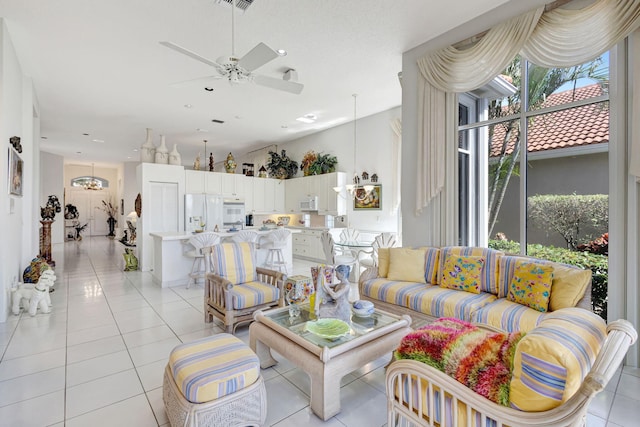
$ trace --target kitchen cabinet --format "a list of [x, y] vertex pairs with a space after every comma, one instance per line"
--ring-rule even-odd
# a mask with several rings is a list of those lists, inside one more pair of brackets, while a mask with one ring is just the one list
[[285, 211], [288, 213], [300, 213], [299, 202], [304, 199], [316, 196], [318, 196], [318, 214], [323, 215], [342, 215], [346, 214], [346, 199], [334, 191], [333, 187], [343, 186], [346, 181], [346, 174], [342, 172], [331, 173], [291, 179], [286, 181], [286, 186]]
[[275, 179], [263, 178], [253, 178], [253, 209], [254, 213], [272, 214], [277, 213], [281, 213], [285, 211], [285, 186], [283, 181]]
[[221, 177], [223, 174], [214, 172], [191, 170], [185, 170], [185, 193], [190, 193], [197, 194], [201, 193], [216, 194], [222, 194], [222, 181]]
[[318, 229], [301, 229], [299, 233], [293, 234], [293, 256], [297, 258], [302, 258], [315, 261], [322, 262], [322, 263], [326, 262], [321, 241], [321, 235], [324, 230]]

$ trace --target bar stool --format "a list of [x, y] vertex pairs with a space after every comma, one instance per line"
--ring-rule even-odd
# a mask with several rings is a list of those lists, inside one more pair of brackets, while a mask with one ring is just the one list
[[272, 242], [272, 246], [268, 250], [267, 257], [264, 266], [269, 269], [281, 271], [288, 275], [287, 264], [282, 251], [286, 246], [287, 240], [291, 233], [289, 230], [283, 228], [274, 231], [270, 233], [265, 237]]
[[232, 237], [231, 240], [237, 243], [246, 242], [250, 243], [257, 244], [259, 236], [257, 232], [252, 230], [242, 230], [235, 233]]
[[184, 253], [184, 255], [193, 259], [192, 267], [189, 275], [189, 279], [186, 288], [189, 289], [192, 279], [196, 285], [198, 279], [204, 279], [207, 271], [207, 267], [205, 258], [202, 252], [202, 248], [216, 245], [220, 243], [220, 237], [217, 233], [211, 232], [205, 232], [201, 233], [197, 233], [190, 238], [187, 242], [194, 248]]

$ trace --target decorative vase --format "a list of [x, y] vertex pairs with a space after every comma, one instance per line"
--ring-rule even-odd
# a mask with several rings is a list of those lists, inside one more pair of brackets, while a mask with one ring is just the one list
[[237, 164], [231, 152], [230, 152], [227, 157], [225, 161], [225, 168], [227, 173], [235, 173], [237, 166]]
[[140, 162], [153, 163], [155, 162], [155, 156], [156, 148], [152, 141], [152, 128], [146, 128], [146, 139], [140, 148]]
[[161, 134], [161, 143], [159, 147], [157, 147], [155, 155], [155, 163], [160, 164], [168, 164], [169, 158], [169, 152], [167, 146], [166, 148], [165, 136]]
[[106, 236], [112, 239], [115, 237], [115, 225], [117, 221], [115, 218], [111, 217], [110, 216], [107, 220], [109, 229], [109, 234]]
[[177, 144], [173, 144], [173, 149], [169, 155], [169, 164], [172, 165], [180, 165], [182, 164], [181, 160], [181, 156], [177, 150]]

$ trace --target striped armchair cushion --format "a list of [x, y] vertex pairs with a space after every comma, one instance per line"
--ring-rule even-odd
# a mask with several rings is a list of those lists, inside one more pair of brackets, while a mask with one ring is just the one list
[[240, 243], [225, 243], [214, 246], [212, 250], [212, 255], [213, 271], [230, 281], [234, 285], [253, 281], [257, 280], [255, 253], [252, 243], [244, 242]]
[[514, 332], [519, 331], [526, 332], [535, 328], [548, 314], [541, 312], [520, 304], [501, 298], [490, 304], [484, 306], [473, 312], [470, 318], [472, 322], [491, 326], [507, 332]]
[[187, 400], [193, 403], [209, 402], [240, 390], [254, 383], [260, 375], [260, 366], [258, 357], [250, 348], [239, 339], [229, 334], [223, 333], [180, 345], [174, 348], [170, 354], [169, 367], [178, 388]]
[[606, 337], [606, 324], [599, 316], [586, 310], [578, 308], [564, 308], [546, 315], [537, 328], [529, 332], [518, 344], [514, 357], [514, 369], [510, 387], [511, 407], [525, 411], [545, 411], [559, 406], [571, 397], [579, 388], [584, 378], [589, 371]]
[[438, 273], [438, 283], [442, 283], [442, 276], [446, 259], [449, 255], [476, 256], [481, 256], [485, 258], [485, 263], [480, 280], [480, 291], [490, 293], [494, 295], [498, 295], [498, 258], [504, 255], [503, 252], [488, 248], [476, 247], [468, 247], [453, 246], [441, 248], [440, 255]]
[[278, 300], [279, 296], [279, 290], [277, 287], [259, 282], [253, 281], [233, 286], [230, 292], [232, 297], [233, 309], [242, 309], [273, 302]]
[[414, 292], [409, 295], [409, 303], [408, 307], [413, 310], [435, 317], [453, 317], [462, 320], [466, 320], [470, 318], [472, 313], [484, 306], [491, 303], [496, 300], [495, 295], [483, 292], [476, 294], [461, 291], [442, 288], [438, 286], [431, 286], [431, 287]]
[[408, 306], [408, 295], [412, 294], [414, 291], [418, 291], [430, 286], [423, 283], [418, 283], [389, 280], [385, 278], [374, 278], [363, 283], [362, 290], [363, 296], [369, 297], [378, 300], [406, 307]]

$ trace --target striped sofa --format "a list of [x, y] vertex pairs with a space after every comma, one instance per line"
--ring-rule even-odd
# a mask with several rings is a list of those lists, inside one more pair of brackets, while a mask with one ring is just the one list
[[[420, 248], [393, 248], [380, 250], [378, 266], [369, 268], [360, 275], [359, 284], [360, 299], [372, 301], [379, 308], [396, 313], [410, 315], [416, 328], [441, 317], [451, 317], [484, 325], [507, 332], [532, 330], [546, 317], [563, 308], [578, 307], [591, 311], [591, 272], [572, 266], [528, 257], [507, 255], [502, 252], [488, 248], [451, 246], [439, 248], [426, 247]], [[549, 304], [546, 311], [541, 311], [514, 301], [506, 295], [519, 265], [532, 262], [553, 269], [553, 283], [550, 290]], [[483, 265], [477, 277], [477, 293], [442, 287], [450, 260], [471, 258], [482, 258]]]

